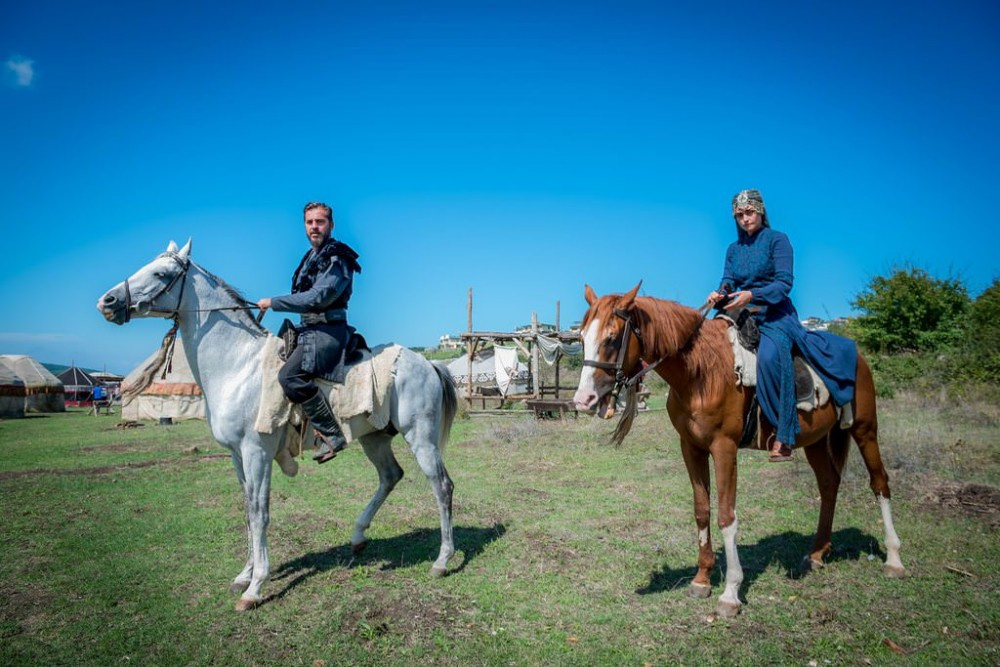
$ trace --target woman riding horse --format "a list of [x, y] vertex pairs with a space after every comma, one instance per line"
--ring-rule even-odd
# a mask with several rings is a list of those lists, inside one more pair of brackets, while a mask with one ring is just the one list
[[790, 460], [799, 430], [792, 352], [796, 349], [822, 378], [837, 407], [850, 403], [854, 396], [857, 350], [853, 341], [825, 332], [810, 332], [803, 327], [789, 296], [793, 283], [793, 249], [786, 235], [771, 228], [761, 193], [756, 189], [740, 191], [732, 200], [732, 210], [737, 228], [737, 239], [727, 250], [723, 275], [719, 289], [710, 293], [707, 300], [715, 306], [723, 301], [722, 310], [733, 311], [748, 306], [759, 327], [761, 337], [758, 351], [757, 396], [765, 417], [776, 430], [770, 457], [771, 462]]

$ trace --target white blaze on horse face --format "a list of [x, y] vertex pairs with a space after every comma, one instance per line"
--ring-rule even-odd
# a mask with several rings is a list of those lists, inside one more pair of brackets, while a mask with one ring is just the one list
[[[579, 386], [573, 401], [579, 409], [588, 410], [595, 406], [599, 397], [597, 393], [594, 380], [595, 367], [585, 365], [582, 369]], [[590, 361], [597, 361], [597, 352], [599, 348], [601, 325], [600, 320], [594, 318], [582, 334], [584, 349], [584, 359]]]

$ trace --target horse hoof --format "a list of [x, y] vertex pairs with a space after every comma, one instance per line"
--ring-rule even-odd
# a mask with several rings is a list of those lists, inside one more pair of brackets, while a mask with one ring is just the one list
[[884, 565], [883, 570], [884, 575], [889, 578], [903, 578], [907, 576], [907, 571], [903, 567], [891, 565]]
[[352, 553], [355, 555], [362, 553], [366, 548], [368, 544], [367, 540], [352, 545]]
[[818, 561], [808, 556], [803, 559], [801, 566], [802, 571], [816, 571], [820, 570], [825, 567], [825, 563], [822, 561]]
[[261, 602], [261, 600], [256, 598], [240, 598], [235, 605], [235, 610], [241, 612], [249, 611], [257, 607]]
[[435, 566], [430, 569], [430, 575], [434, 578], [441, 578], [447, 576], [448, 572], [447, 568], [443, 568]]
[[242, 595], [246, 590], [249, 587], [250, 581], [242, 582], [238, 581], [234, 581], [229, 588], [229, 593], [235, 595]]
[[688, 593], [691, 598], [701, 599], [708, 598], [711, 594], [711, 587], [707, 585], [695, 583], [691, 583], [688, 588]]
[[716, 611], [719, 617], [729, 620], [735, 619], [741, 612], [742, 605], [729, 602], [720, 601], [717, 606]]

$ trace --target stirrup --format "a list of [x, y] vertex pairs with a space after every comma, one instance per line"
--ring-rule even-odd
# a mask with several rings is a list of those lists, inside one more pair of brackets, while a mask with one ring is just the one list
[[315, 437], [321, 442], [321, 446], [316, 454], [311, 458], [319, 464], [325, 463], [335, 458], [337, 454], [345, 448], [347, 443], [342, 437], [338, 446], [334, 446], [327, 437], [317, 430], [314, 430]]

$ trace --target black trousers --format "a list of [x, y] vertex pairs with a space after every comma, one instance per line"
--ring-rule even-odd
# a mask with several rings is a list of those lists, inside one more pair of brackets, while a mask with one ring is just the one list
[[280, 370], [278, 376], [279, 382], [285, 394], [291, 402], [298, 404], [302, 403], [314, 396], [319, 389], [313, 381], [318, 375], [302, 369], [303, 346], [297, 346]]
[[[313, 380], [331, 370], [339, 363], [344, 346], [350, 334], [350, 330], [346, 323], [336, 323], [316, 326], [300, 331], [299, 344], [278, 372], [278, 379], [286, 396], [294, 403], [302, 403], [313, 397], [319, 389]], [[314, 369], [321, 369], [320, 372], [305, 370], [304, 364]], [[307, 354], [311, 355], [308, 365], [304, 362]]]

